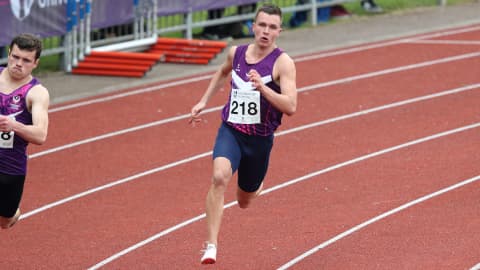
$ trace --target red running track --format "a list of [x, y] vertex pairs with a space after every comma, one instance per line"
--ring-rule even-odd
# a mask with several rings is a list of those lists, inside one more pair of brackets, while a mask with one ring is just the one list
[[[480, 76], [480, 25], [430, 35], [416, 36], [409, 40], [393, 40], [299, 57], [297, 61], [299, 96], [298, 114], [286, 118], [276, 140], [264, 194], [246, 211], [230, 204], [226, 210], [221, 232], [218, 259], [215, 269], [276, 269], [290, 263], [292, 269], [469, 269], [480, 262], [479, 239], [479, 184], [476, 180], [401, 210], [369, 224], [365, 222], [415, 200], [479, 175]], [[53, 107], [48, 143], [41, 147], [32, 147], [28, 178], [22, 203], [23, 219], [11, 230], [2, 232], [1, 269], [199, 269], [200, 250], [205, 235], [204, 200], [210, 179], [210, 152], [219, 122], [219, 109], [226, 97], [226, 90], [211, 101], [212, 112], [204, 113], [204, 122], [194, 128], [188, 125], [186, 118], [191, 107], [205, 90], [209, 76], [205, 74], [121, 92], [123, 96], [106, 96]], [[226, 197], [227, 202], [234, 202], [235, 181], [231, 182]], [[318, 245], [323, 247], [312, 253], [307, 253]]]

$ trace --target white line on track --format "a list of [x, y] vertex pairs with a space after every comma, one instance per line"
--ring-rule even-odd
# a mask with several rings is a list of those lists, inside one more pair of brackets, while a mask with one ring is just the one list
[[363, 45], [356, 47], [338, 50], [339, 51], [328, 52], [311, 55], [295, 58], [296, 62], [304, 61], [322, 58], [350, 53], [360, 52], [361, 51], [378, 48], [401, 44], [402, 43], [409, 43], [414, 41], [419, 40], [438, 37], [449, 35], [457, 34], [474, 31], [480, 30], [480, 26], [476, 26], [467, 28], [443, 31], [438, 33], [427, 34], [409, 38], [404, 38], [383, 42], [371, 44]]
[[[132, 127], [114, 132], [108, 133], [98, 136], [92, 137], [72, 143], [53, 148], [39, 152], [29, 155], [29, 159], [40, 157], [45, 155], [57, 152], [71, 148], [85, 144], [113, 137], [140, 130], [172, 122], [181, 120], [185, 120], [189, 118], [191, 114], [185, 114], [179, 116], [168, 118], [153, 122]], [[204, 113], [208, 113], [220, 110], [224, 106], [219, 106], [204, 110]]]
[[[360, 45], [352, 48], [344, 49], [326, 53], [322, 52], [300, 57], [296, 57], [294, 60], [298, 62], [306, 61], [321, 58], [350, 53], [377, 48], [389, 46], [420, 39], [424, 39], [456, 34], [480, 30], [480, 26], [473, 26], [471, 27], [441, 31], [436, 33], [419, 35], [419, 36], [408, 38], [402, 38], [390, 41], [367, 45]], [[49, 110], [50, 113], [71, 109], [79, 107], [108, 101], [130, 96], [158, 90], [194, 82], [210, 79], [213, 73], [212, 74], [199, 76], [185, 79], [181, 79], [177, 81], [171, 82], [134, 90], [101, 98], [97, 98], [90, 100], [74, 103], [67, 105], [55, 107]]]
[[480, 88], [480, 83], [449, 90], [433, 94], [418, 97], [397, 102], [368, 109], [349, 114], [344, 115], [328, 119], [321, 121], [282, 131], [278, 132], [275, 136], [283, 135], [318, 126], [343, 120], [367, 114], [397, 107], [418, 102], [431, 99], [448, 95], [460, 93], [465, 91], [474, 90]]
[[413, 40], [408, 42], [408, 43], [427, 44], [436, 44], [455, 45], [480, 45], [480, 41], [453, 40]]
[[[426, 100], [467, 91], [474, 90], [480, 88], [480, 83], [479, 83], [433, 94], [423, 96], [405, 100], [365, 110], [328, 119], [301, 126], [276, 133], [276, 136], [280, 136], [323, 125], [351, 118], [360, 116], [379, 111], [393, 108]], [[165, 165], [137, 174], [91, 189], [85, 191], [52, 203], [43, 206], [26, 213], [21, 216], [20, 219], [24, 219], [49, 209], [60, 205], [112, 187], [155, 173], [181, 165], [204, 157], [209, 156], [212, 152], [211, 151], [203, 153]]]
[[480, 270], [480, 263], [478, 263], [478, 264], [471, 268], [470, 270]]
[[[183, 84], [193, 82], [209, 79], [212, 75], [206, 75], [179, 81], [136, 90], [127, 93], [119, 94], [99, 99], [78, 103], [68, 105], [51, 109], [50, 112], [55, 112], [69, 109], [119, 98], [165, 88]], [[121, 180], [119, 181], [127, 182], [133, 180], [132, 178], [136, 178], [163, 170], [207, 156], [209, 156], [211, 152], [201, 154], [173, 163], [127, 178]], [[296, 61], [303, 61], [323, 57], [353, 52], [353, 49], [349, 49], [332, 53], [325, 53], [296, 59]], [[163, 234], [151, 240], [152, 241], [160, 237], [205, 217], [205, 213], [193, 219], [184, 222], [176, 226], [162, 232]], [[123, 131], [129, 132], [134, 131], [131, 129], [139, 129], [146, 128], [143, 126], [155, 125], [183, 119], [185, 119], [190, 115], [186, 115], [178, 117], [166, 119], [149, 124], [135, 127]], [[450, 31], [429, 35], [422, 36], [426, 38], [478, 30], [480, 27], [476, 27], [468, 28], [457, 31]], [[49, 208], [86, 195], [88, 191], [58, 202], [55, 205], [51, 204]], [[89, 191], [91, 193], [113, 186], [120, 184], [120, 182], [118, 181]], [[412, 39], [400, 39], [393, 43], [391, 42], [387, 42], [383, 43], [383, 46], [388, 46], [397, 43], [415, 41]], [[357, 51], [381, 47], [381, 44], [376, 44], [375, 47], [365, 46], [358, 47], [355, 51]], [[282, 135], [294, 132], [293, 129], [281, 132], [277, 135]], [[233, 202], [224, 206], [227, 208], [236, 204], [236, 202]], [[276, 189], [272, 188], [263, 192], [262, 194], [271, 192]], [[471, 269], [472, 270], [480, 270], [480, 264]], [[46, 210], [46, 208], [37, 212], [31, 211], [30, 215]], [[305, 129], [309, 127], [304, 126], [296, 128], [299, 130]], [[208, 109], [211, 111], [219, 110], [220, 107]], [[302, 180], [298, 180], [295, 182], [306, 180], [306, 177], [313, 177], [311, 176], [304, 176]], [[314, 126], [322, 125], [319, 123], [311, 124]], [[146, 242], [137, 246], [143, 246], [149, 242]], [[324, 123], [333, 122], [325, 119]], [[358, 111], [358, 115], [365, 114]], [[21, 217], [28, 217], [27, 213]], [[306, 91], [311, 89], [306, 88], [302, 91]], [[341, 121], [342, 117], [336, 117]], [[419, 39], [423, 37], [420, 36], [415, 39]], [[108, 263], [105, 259], [104, 264]], [[317, 87], [324, 87], [325, 85]], [[349, 164], [345, 163], [344, 166]], [[115, 260], [114, 258], [109, 261]], [[479, 125], [475, 125], [476, 128]], [[125, 254], [129, 252], [128, 250]]]
[[[317, 171], [311, 173], [265, 190], [260, 195], [264, 195], [274, 191], [309, 179], [316, 176], [359, 162], [398, 150], [439, 138], [461, 132], [480, 127], [480, 123], [476, 123], [471, 125], [465, 126], [425, 137], [379, 151], [355, 158], [351, 160], [328, 167], [324, 169]], [[202, 214], [178, 224], [165, 230], [142, 241], [111, 256], [87, 269], [92, 270], [98, 269], [115, 260], [127, 254], [160, 238], [161, 237], [178, 230], [199, 220], [203, 219], [206, 215]], [[235, 201], [225, 204], [224, 209], [226, 209], [236, 205]], [[475, 180], [480, 179], [479, 175]], [[462, 184], [460, 183], [456, 185]], [[450, 188], [450, 190], [454, 188]]]
[[[380, 76], [398, 72], [439, 64], [462, 60], [470, 58], [478, 57], [480, 56], [480, 52], [470, 53], [464, 54], [428, 61], [392, 68], [358, 75], [307, 86], [298, 89], [298, 92], [317, 90], [326, 87], [363, 79], [371, 78], [376, 76]], [[151, 127], [171, 122], [189, 118], [191, 114], [185, 114], [180, 116], [164, 119], [146, 124], [141, 125], [93, 137], [49, 149], [29, 155], [30, 160], [31, 159], [79, 146], [85, 144], [101, 140]], [[204, 111], [204, 113], [207, 113], [221, 110], [222, 106], [218, 106]]]
[[280, 267], [276, 270], [283, 270], [287, 269], [301, 261], [307, 257], [336, 242], [347, 236], [348, 236], [360, 230], [369, 225], [408, 208], [420, 203], [458, 188], [474, 182], [480, 180], [480, 175], [475, 176], [475, 177], [462, 181], [458, 183], [437, 191], [424, 196], [417, 199], [409, 202], [387, 212], [383, 213], [356, 226], [328, 240], [297, 257]]
[[187, 163], [208, 156], [213, 153], [210, 151], [187, 158], [162, 166], [133, 175], [101, 186], [87, 190], [83, 192], [74, 195], [52, 203], [48, 204], [36, 209], [21, 215], [20, 219], [24, 219], [49, 209], [86, 196], [121, 184], [132, 181], [139, 178], [152, 174]]
[[200, 81], [210, 79], [213, 75], [202, 75], [204, 76], [199, 76], [167, 83], [162, 84], [139, 89], [130, 91], [123, 93], [111, 95], [107, 96], [108, 97], [97, 98], [90, 100], [74, 103], [67, 105], [56, 107], [49, 110], [49, 113], [52, 113], [66, 110], [84, 106], [91, 105], [96, 103], [100, 103], [125, 97], [154, 91], [162, 89]]

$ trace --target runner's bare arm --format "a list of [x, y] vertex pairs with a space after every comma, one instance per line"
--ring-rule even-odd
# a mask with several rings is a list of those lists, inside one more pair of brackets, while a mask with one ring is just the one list
[[269, 102], [279, 110], [288, 115], [292, 115], [296, 112], [297, 102], [296, 73], [296, 68], [293, 60], [285, 53], [280, 55], [276, 62], [272, 73], [275, 81], [280, 84], [281, 93], [276, 92], [261, 82], [260, 76], [255, 70], [251, 79], [253, 84]]
[[42, 144], [46, 141], [48, 130], [48, 118], [49, 96], [48, 92], [42, 85], [37, 85], [32, 88], [29, 92], [27, 96], [27, 105], [32, 115], [32, 125], [25, 125], [21, 123], [16, 121], [12, 121], [12, 129], [16, 134], [20, 136], [24, 139], [30, 142], [38, 145]]
[[198, 103], [193, 107], [191, 111], [191, 115], [193, 118], [197, 117], [200, 113], [206, 106], [211, 97], [216, 93], [224, 86], [231, 72], [233, 59], [236, 50], [236, 46], [232, 46], [229, 50], [228, 54], [224, 62], [213, 76], [204, 94]]

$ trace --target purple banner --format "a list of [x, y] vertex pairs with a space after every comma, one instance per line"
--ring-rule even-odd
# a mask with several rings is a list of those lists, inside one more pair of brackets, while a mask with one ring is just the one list
[[[0, 24], [2, 28], [2, 32], [0, 36], [0, 46], [8, 45], [13, 37], [21, 33], [32, 33], [43, 38], [54, 36], [63, 36], [67, 31], [67, 6], [68, 0], [0, 0]], [[91, 8], [91, 29], [95, 29], [124, 24], [133, 22], [134, 14], [133, 0], [93, 0]], [[157, 15], [162, 16], [204, 10], [214, 9], [231, 6], [249, 4], [258, 2], [258, 0], [225, 0], [221, 1], [215, 0], [139, 0], [142, 1], [157, 1], [158, 6]], [[81, 14], [80, 7], [80, 0], [74, 0], [77, 7], [76, 17]]]
[[92, 0], [91, 14], [92, 18], [91, 24], [91, 28], [94, 29], [101, 28], [128, 23], [132, 23], [134, 18], [133, 4], [133, 0]]
[[[28, 32], [39, 36], [42, 38], [64, 35], [67, 31], [67, 0], [0, 0], [0, 24], [2, 27], [2, 33], [0, 36], [0, 46], [9, 45], [12, 38], [18, 34]], [[133, 21], [133, 0], [92, 0], [91, 15], [92, 16], [91, 25], [91, 29], [101, 28], [131, 22]], [[79, 4], [80, 0], [76, 0], [77, 9], [81, 8]], [[80, 15], [80, 9], [75, 14]]]
[[35, 34], [41, 37], [55, 36], [64, 34], [66, 21], [65, 6], [60, 0], [56, 1], [18, 0], [0, 0], [0, 24], [2, 27], [2, 33], [0, 36], [0, 46], [8, 45], [13, 37], [21, 33], [27, 32]]
[[260, 0], [225, 0], [221, 1], [215, 0], [187, 0], [183, 1], [175, 0], [157, 0], [157, 15], [162, 16], [171, 15], [181, 13], [187, 13], [190, 11], [197, 11], [215, 9], [227, 7], [232, 6], [250, 4], [258, 2]]

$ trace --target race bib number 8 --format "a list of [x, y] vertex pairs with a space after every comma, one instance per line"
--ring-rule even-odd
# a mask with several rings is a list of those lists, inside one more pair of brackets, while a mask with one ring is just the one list
[[246, 90], [232, 89], [231, 93], [230, 104], [230, 109], [228, 121], [233, 123], [244, 124], [256, 124], [260, 123], [260, 92], [253, 90]]
[[0, 148], [13, 148], [14, 132], [12, 131], [8, 132], [1, 132], [0, 135]]

